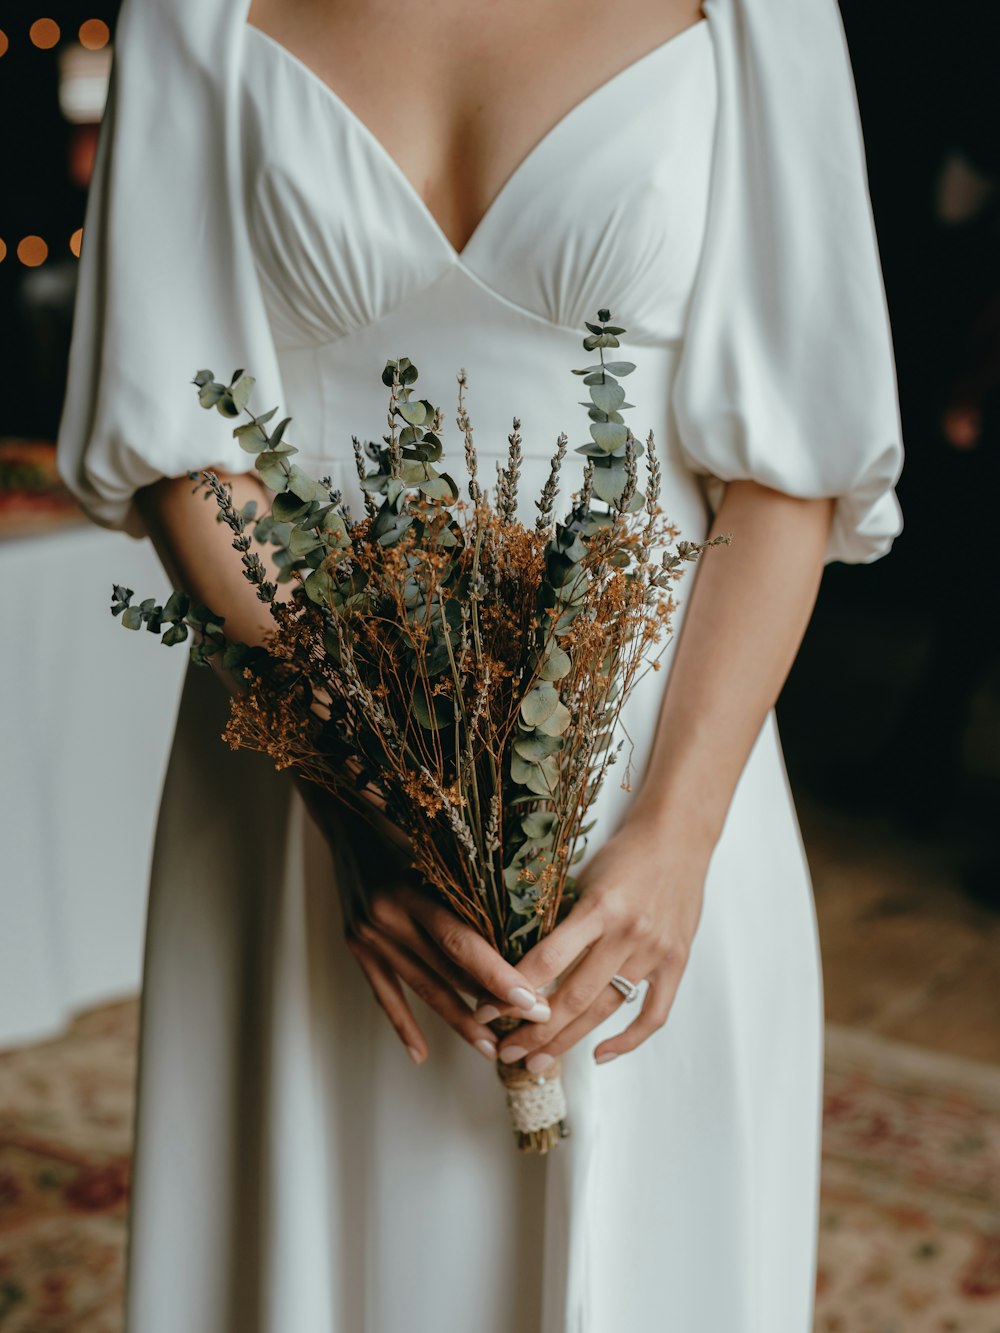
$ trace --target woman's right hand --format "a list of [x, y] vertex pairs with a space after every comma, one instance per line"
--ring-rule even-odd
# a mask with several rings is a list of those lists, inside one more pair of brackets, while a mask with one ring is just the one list
[[397, 830], [380, 832], [365, 820], [351, 820], [317, 786], [302, 781], [297, 784], [331, 848], [335, 862], [364, 889], [361, 901], [349, 900], [342, 885], [346, 943], [364, 973], [374, 995], [414, 1062], [420, 1065], [429, 1054], [426, 1040], [404, 991], [403, 982], [485, 1058], [495, 1061], [497, 1050], [495, 1033], [473, 1015], [472, 1005], [486, 994], [496, 998], [498, 1010], [513, 1005], [518, 1018], [544, 1023], [551, 1015], [549, 1004], [530, 989], [521, 975], [478, 933], [419, 883]]

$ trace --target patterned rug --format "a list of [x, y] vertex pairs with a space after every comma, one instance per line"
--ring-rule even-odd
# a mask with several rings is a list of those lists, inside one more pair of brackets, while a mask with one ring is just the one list
[[120, 1333], [124, 1245], [126, 1230], [138, 1002], [131, 999], [81, 1014], [64, 1037], [0, 1054], [0, 1329], [5, 1333]]
[[816, 1333], [1000, 1333], [1000, 1067], [939, 1054], [855, 1029], [827, 1025], [824, 1112], [824, 1145]]
[[[827, 1030], [824, 1157], [815, 1333], [1000, 1333], [1000, 1069], [927, 1051], [831, 1024]], [[4, 1333], [119, 1333], [127, 1207], [137, 1002], [129, 999], [84, 1013], [59, 1040], [0, 1054], [0, 1330]]]

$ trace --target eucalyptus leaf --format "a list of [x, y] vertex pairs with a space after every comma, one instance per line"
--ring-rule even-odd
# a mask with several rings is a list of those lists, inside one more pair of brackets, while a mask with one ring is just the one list
[[[525, 924], [530, 927], [537, 924], [537, 885], [526, 880], [518, 881], [512, 877], [512, 884], [508, 888], [508, 901], [510, 909], [515, 915], [533, 918]], [[520, 866], [508, 868], [516, 871], [520, 874]]]
[[[324, 566], [320, 566], [305, 578], [302, 585], [307, 597], [315, 604], [322, 605], [328, 602], [333, 589], [333, 582], [329, 573]], [[339, 660], [339, 646], [338, 644], [337, 660]], [[329, 642], [327, 642], [327, 649], [329, 652]]]
[[543, 735], [536, 732], [532, 735], [519, 738], [513, 744], [513, 751], [525, 760], [536, 762], [557, 751], [562, 745], [561, 737]]
[[414, 690], [411, 703], [411, 709], [421, 727], [430, 730], [438, 730], [453, 722], [454, 716], [454, 706], [451, 701], [440, 695], [432, 695], [429, 702], [423, 683], [418, 682]]
[[337, 545], [347, 547], [349, 542], [346, 522], [341, 515], [331, 510], [323, 516], [322, 529], [332, 537]]
[[199, 390], [198, 398], [201, 406], [205, 408], [210, 408], [216, 405], [227, 392], [224, 385], [211, 381], [202, 385]]
[[255, 466], [262, 481], [269, 489], [280, 492], [284, 490], [289, 480], [289, 470], [280, 453], [266, 451], [258, 455]]
[[413, 486], [434, 475], [423, 460], [404, 459], [400, 469], [400, 478], [405, 486]]
[[294, 492], [290, 490], [277, 494], [272, 502], [271, 509], [273, 518], [278, 521], [294, 521], [307, 511], [311, 502], [304, 500]]
[[543, 722], [539, 723], [536, 729], [544, 735], [560, 735], [567, 729], [572, 719], [571, 710], [559, 700], [553, 713]]
[[182, 621], [172, 625], [166, 630], [162, 636], [161, 641], [164, 645], [171, 646], [184, 642], [188, 636], [188, 630], [186, 625]]
[[238, 378], [234, 380], [229, 389], [229, 395], [238, 413], [242, 412], [246, 407], [253, 387], [256, 381], [254, 376], [240, 372]]
[[294, 490], [302, 499], [311, 501], [315, 500], [322, 504], [329, 499], [328, 488], [321, 483], [308, 476], [298, 465], [293, 464], [289, 470], [288, 488]]
[[223, 667], [228, 670], [240, 670], [249, 652], [247, 645], [236, 643], [228, 644], [223, 653], [222, 662]]
[[241, 448], [250, 453], [256, 455], [266, 448], [268, 440], [267, 434], [257, 420], [234, 428], [233, 433]]
[[311, 531], [301, 528], [294, 528], [290, 535], [288, 548], [294, 556], [304, 556], [322, 544], [319, 538]]
[[[538, 790], [533, 784], [537, 769], [542, 759], [536, 761], [525, 759], [515, 748], [510, 757], [510, 776], [512, 781], [521, 786], [527, 786], [532, 790]], [[548, 789], [543, 788], [543, 795]]]
[[609, 454], [615, 450], [624, 447], [628, 438], [628, 429], [623, 423], [609, 422], [607, 423], [593, 423], [589, 429], [594, 442]]
[[572, 664], [569, 654], [559, 647], [552, 647], [547, 651], [538, 673], [543, 680], [554, 681], [564, 678], [570, 672]]
[[547, 837], [552, 831], [557, 821], [557, 817], [555, 813], [548, 811], [534, 811], [522, 817], [521, 822], [521, 827], [524, 833], [530, 838], [538, 838]]
[[533, 766], [532, 772], [525, 784], [529, 789], [543, 796], [554, 795], [558, 785], [558, 765], [556, 759], [552, 756]]
[[532, 931], [537, 929], [540, 924], [540, 917], [534, 916], [510, 933], [508, 937], [509, 941], [515, 941], [520, 939]]
[[419, 482], [419, 489], [421, 494], [432, 500], [450, 501], [454, 498], [451, 485], [442, 477], [436, 476]]
[[526, 727], [536, 727], [552, 716], [560, 702], [557, 690], [548, 681], [537, 685], [526, 694], [520, 705], [520, 713]]
[[520, 879], [521, 867], [518, 863], [505, 868], [503, 872], [503, 878], [505, 887], [509, 893], [514, 894], [519, 890], [523, 888], [529, 887], [527, 879], [523, 881]]
[[[218, 398], [215, 404], [216, 410], [222, 415], [230, 418], [239, 417], [241, 410], [234, 401], [227, 388], [222, 395]], [[211, 654], [207, 654], [202, 645], [199, 649], [199, 660], [203, 661]], [[192, 647], [192, 656], [195, 657], [195, 649]]]
[[190, 605], [190, 599], [188, 594], [179, 590], [174, 590], [168, 599], [163, 609], [163, 619], [169, 621], [181, 620], [187, 615]]
[[597, 384], [590, 386], [591, 399], [596, 407], [606, 413], [615, 412], [625, 401], [625, 390], [613, 380], [603, 384]]
[[397, 410], [402, 418], [412, 426], [421, 426], [427, 418], [427, 411], [425, 405], [419, 401], [400, 403]]
[[593, 493], [600, 499], [609, 504], [616, 503], [626, 482], [626, 469], [624, 459], [610, 459], [607, 463], [595, 465], [593, 472]]

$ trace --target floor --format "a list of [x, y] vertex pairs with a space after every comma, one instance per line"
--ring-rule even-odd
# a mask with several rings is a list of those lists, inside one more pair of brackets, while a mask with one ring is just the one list
[[961, 873], [965, 863], [960, 845], [947, 836], [924, 839], [898, 830], [886, 819], [840, 814], [799, 795], [797, 804], [814, 883], [823, 960], [827, 1021], [859, 1028], [940, 1051], [1000, 1065], [1000, 897], [995, 910], [975, 900], [962, 888]]

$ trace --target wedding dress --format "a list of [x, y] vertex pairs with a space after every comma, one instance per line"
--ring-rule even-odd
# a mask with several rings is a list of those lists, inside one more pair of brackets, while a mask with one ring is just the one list
[[[222, 417], [199, 409], [190, 377], [204, 366], [226, 379], [240, 366], [258, 378], [251, 407], [292, 414], [289, 437], [314, 475], [328, 474], [361, 514], [350, 435], [379, 439], [385, 423], [384, 361], [405, 354], [419, 366], [421, 394], [447, 410], [446, 463], [461, 484], [465, 472], [454, 414], [457, 372], [465, 367], [482, 480], [489, 485], [516, 411], [524, 434], [523, 515], [529, 521], [559, 430], [587, 439], [580, 379], [584, 325], [604, 305], [624, 327], [632, 430], [656, 435], [666, 510], [688, 538], [702, 537], [722, 483], [745, 476], [796, 495], [838, 497], [828, 558], [862, 562], [882, 555], [900, 527], [893, 489], [902, 454], [892, 354], [850, 65], [834, 0], [706, 0], [705, 16], [592, 91], [538, 140], [458, 253], [400, 167], [405, 145], [384, 145], [306, 63], [246, 21], [246, 0], [125, 0], [85, 232], [67, 397], [59, 438], [60, 469], [96, 522], [144, 535], [131, 495], [139, 485], [198, 466], [249, 467]], [[822, 1068], [822, 986], [812, 893], [773, 718], [769, 715], [740, 780], [709, 873], [699, 927], [668, 1023], [633, 1053], [597, 1068], [589, 1052], [633, 1015], [624, 1007], [565, 1058], [572, 1136], [545, 1159], [516, 1153], [495, 1071], [417, 1000], [431, 1055], [413, 1067], [343, 943], [330, 855], [286, 773], [220, 742], [227, 700], [213, 673], [189, 667], [161, 810], [148, 908], [127, 1302], [127, 1333], [809, 1333], [815, 1275]], [[624, 713], [635, 778], [643, 772], [667, 671], [647, 674]], [[602, 794], [590, 851], [612, 830], [631, 799], [613, 770]], [[579, 484], [577, 454], [564, 467], [564, 495]]]

